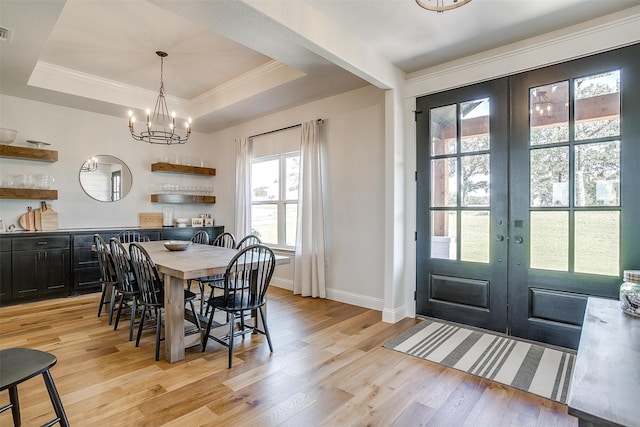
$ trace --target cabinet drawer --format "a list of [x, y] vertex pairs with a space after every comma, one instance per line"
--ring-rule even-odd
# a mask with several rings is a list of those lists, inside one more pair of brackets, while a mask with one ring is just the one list
[[11, 250], [11, 239], [9, 238], [3, 238], [1, 239], [0, 240], [0, 252], [10, 252]]
[[70, 242], [69, 236], [54, 236], [52, 237], [38, 237], [18, 238], [14, 238], [12, 244], [13, 251], [20, 251], [39, 250], [60, 248], [62, 249], [69, 248]]
[[99, 264], [97, 252], [93, 251], [89, 248], [84, 248], [78, 249], [77, 247], [74, 251], [74, 264], [75, 268], [92, 267], [98, 268]]
[[[91, 248], [93, 244], [93, 238], [94, 234], [74, 234], [74, 240], [73, 244], [74, 248]], [[110, 238], [116, 236], [118, 232], [109, 232], [107, 233], [99, 233], [108, 244]]]

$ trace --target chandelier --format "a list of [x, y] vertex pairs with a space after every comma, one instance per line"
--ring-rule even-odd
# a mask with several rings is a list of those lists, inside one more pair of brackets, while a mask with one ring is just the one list
[[191, 117], [185, 123], [185, 132], [182, 136], [176, 132], [176, 124], [175, 111], [169, 115], [164, 93], [163, 72], [163, 59], [169, 55], [162, 51], [155, 51], [161, 60], [160, 75], [160, 89], [153, 113], [147, 107], [146, 114], [146, 121], [142, 131], [137, 134], [134, 130], [134, 126], [136, 119], [131, 110], [129, 112], [129, 127], [132, 137], [138, 141], [142, 141], [153, 144], [163, 144], [167, 145], [178, 144], [184, 144], [189, 138], [191, 131]]
[[531, 105], [530, 114], [534, 114], [534, 110], [537, 114], [542, 115], [550, 116], [551, 114], [553, 104], [549, 97], [547, 96], [546, 91], [540, 90], [533, 90], [532, 93], [533, 97], [531, 100]]
[[98, 162], [96, 158], [92, 157], [89, 159], [82, 165], [81, 170], [83, 172], [92, 172], [96, 170], [97, 170]]
[[416, 0], [416, 3], [423, 8], [428, 10], [435, 11], [441, 13], [445, 11], [457, 8], [462, 6], [470, 2], [472, 0]]

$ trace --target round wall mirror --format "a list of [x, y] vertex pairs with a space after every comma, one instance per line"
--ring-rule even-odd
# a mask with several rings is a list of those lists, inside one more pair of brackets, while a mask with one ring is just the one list
[[115, 157], [107, 155], [96, 155], [86, 160], [80, 168], [79, 179], [82, 188], [87, 195], [96, 200], [104, 202], [112, 202], [117, 201], [125, 197], [131, 189], [132, 181], [132, 174], [128, 166], [121, 160]]

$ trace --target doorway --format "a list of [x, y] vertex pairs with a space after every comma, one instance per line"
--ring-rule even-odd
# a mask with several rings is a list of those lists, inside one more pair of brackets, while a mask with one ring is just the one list
[[623, 117], [640, 117], [640, 44], [545, 68], [424, 97], [417, 99], [417, 270], [416, 313], [575, 349], [588, 295], [616, 298], [623, 270], [640, 267], [637, 243], [640, 239], [640, 228], [634, 219], [640, 216], [640, 199], [633, 192], [640, 181], [640, 125]]

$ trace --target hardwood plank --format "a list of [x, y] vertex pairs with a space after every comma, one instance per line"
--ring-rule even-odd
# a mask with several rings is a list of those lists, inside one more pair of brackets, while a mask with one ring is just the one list
[[[128, 328], [123, 326], [116, 332], [108, 323], [108, 316], [96, 317], [99, 293], [0, 308], [0, 347], [25, 346], [53, 352], [59, 360], [51, 371], [72, 425], [172, 426], [301, 425], [416, 425], [529, 426], [538, 425], [577, 426], [577, 419], [567, 414], [566, 406], [382, 347], [386, 341], [415, 324], [416, 319], [404, 319], [396, 324], [382, 323], [380, 312], [333, 301], [299, 297], [279, 288], [269, 290], [269, 324], [274, 344], [274, 353], [270, 353], [264, 335], [253, 335], [235, 340], [234, 367], [227, 370], [227, 348], [211, 344], [204, 353], [198, 348], [187, 348], [185, 360], [173, 364], [154, 360], [154, 340], [151, 333], [145, 333], [139, 347], [128, 341]], [[32, 379], [19, 386], [23, 425], [41, 425], [51, 418], [53, 412], [42, 380]], [[11, 412], [0, 413], [0, 425], [11, 425]], [[1, 393], [0, 402], [8, 402], [7, 393]]]

